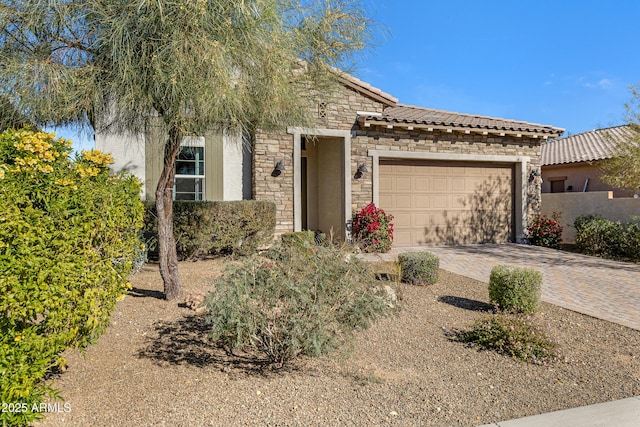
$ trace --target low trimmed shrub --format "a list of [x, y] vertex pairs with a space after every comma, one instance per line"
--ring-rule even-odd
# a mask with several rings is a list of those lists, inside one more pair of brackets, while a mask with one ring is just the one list
[[562, 231], [562, 227], [559, 222], [560, 216], [558, 213], [553, 213], [553, 215], [549, 218], [541, 216], [535, 216], [531, 218], [527, 227], [527, 233], [529, 241], [532, 245], [540, 246], [557, 249], [560, 247]]
[[[173, 207], [174, 213], [173, 222], [177, 253], [180, 260], [190, 259], [194, 260], [210, 255], [220, 254], [245, 256], [254, 253], [261, 247], [271, 243], [274, 235], [276, 219], [275, 203], [263, 201], [245, 200], [243, 201], [174, 201]], [[149, 245], [149, 256], [156, 259], [158, 255], [156, 246], [157, 238], [157, 218], [155, 202], [146, 202], [145, 227], [144, 236]]]
[[352, 220], [352, 237], [355, 243], [365, 252], [388, 252], [391, 248], [393, 240], [393, 225], [392, 221], [394, 217], [385, 213], [384, 210], [377, 208], [374, 203], [370, 203], [362, 209], [354, 213]]
[[213, 339], [224, 347], [231, 350], [238, 349], [266, 359], [269, 363], [281, 366], [301, 354], [316, 356], [333, 351], [351, 338], [355, 330], [367, 328], [379, 316], [389, 312], [387, 292], [375, 283], [375, 279], [370, 265], [336, 248], [317, 246], [306, 248], [296, 245], [285, 245], [277, 244], [268, 251], [266, 256], [255, 255], [244, 260], [242, 264], [230, 266], [223, 276], [215, 282], [215, 290], [207, 296], [205, 303], [211, 314], [207, 318]]
[[311, 230], [305, 230], [307, 231], [291, 232], [283, 233], [281, 236], [281, 240], [283, 244], [295, 244], [308, 247], [316, 245], [315, 232]]
[[503, 265], [497, 265], [491, 270], [489, 285], [489, 295], [491, 302], [495, 304], [502, 310], [526, 313], [532, 313], [536, 311], [540, 304], [542, 280], [542, 274], [534, 269]]
[[25, 425], [43, 417], [42, 413], [33, 410], [47, 397], [56, 398], [60, 396], [44, 380], [53, 369], [66, 365], [61, 353], [69, 347], [85, 348], [99, 337], [108, 326], [109, 318], [118, 298], [122, 297], [130, 286], [127, 279], [140, 245], [138, 232], [142, 225], [143, 207], [140, 197], [140, 183], [134, 176], [114, 175], [107, 169], [112, 157], [94, 150], [84, 151], [73, 161], [69, 158], [71, 142], [47, 133], [22, 130], [0, 133], [0, 403], [25, 405], [18, 411], [0, 411], [0, 425]]
[[428, 252], [408, 252], [398, 254], [398, 263], [399, 263], [403, 282], [418, 285], [429, 285], [434, 284], [438, 281], [439, 275], [439, 259], [435, 254]]
[[576, 229], [576, 240], [575, 247], [580, 252], [591, 255], [636, 261], [640, 261], [640, 217], [631, 217], [627, 224], [617, 221], [611, 221], [599, 216], [590, 215], [576, 218], [574, 225]]
[[543, 365], [556, 362], [561, 360], [561, 354], [558, 348], [558, 344], [549, 338], [545, 329], [538, 325], [531, 316], [499, 313], [479, 319], [475, 322], [469, 331], [464, 331], [457, 334], [456, 339], [479, 349], [492, 350], [532, 364]]

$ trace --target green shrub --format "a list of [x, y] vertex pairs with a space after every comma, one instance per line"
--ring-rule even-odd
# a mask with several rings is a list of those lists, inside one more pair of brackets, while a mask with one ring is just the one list
[[[219, 254], [248, 255], [254, 253], [262, 246], [269, 244], [273, 239], [275, 228], [275, 204], [271, 202], [248, 200], [243, 201], [173, 201], [174, 215], [173, 222], [178, 256], [181, 260], [201, 258], [208, 255]], [[157, 240], [157, 216], [154, 202], [146, 202], [146, 208], [144, 236], [150, 247], [148, 252], [151, 257], [157, 258], [157, 249], [154, 244]]]
[[330, 352], [349, 340], [355, 330], [367, 328], [376, 318], [389, 310], [387, 298], [385, 290], [376, 285], [372, 270], [368, 264], [336, 248], [318, 246], [306, 248], [296, 245], [276, 245], [267, 252], [268, 257], [255, 255], [244, 260], [241, 265], [231, 266], [215, 284], [215, 290], [207, 296], [205, 303], [211, 314], [207, 317], [213, 339], [228, 349], [239, 349], [252, 353], [280, 366], [301, 354], [316, 356]]
[[93, 150], [84, 152], [73, 161], [69, 157], [71, 142], [45, 133], [22, 130], [3, 132], [0, 138], [0, 279], [0, 402], [26, 405], [28, 412], [0, 412], [0, 425], [22, 425], [41, 418], [42, 414], [31, 411], [32, 405], [37, 405], [47, 396], [54, 397], [58, 394], [43, 381], [50, 370], [65, 363], [59, 354], [68, 347], [84, 348], [95, 340], [106, 328], [117, 299], [125, 294], [129, 285], [127, 279], [136, 251], [140, 249], [138, 231], [142, 224], [143, 208], [140, 198], [140, 183], [132, 176], [112, 175], [107, 167], [111, 160], [110, 156]]
[[393, 226], [392, 221], [394, 217], [385, 213], [384, 210], [377, 208], [372, 202], [362, 209], [353, 214], [352, 223], [352, 236], [356, 244], [365, 252], [388, 252], [391, 248], [393, 240]]
[[626, 224], [618, 221], [611, 221], [598, 216], [590, 215], [576, 218], [574, 225], [576, 229], [576, 249], [581, 252], [586, 254], [614, 258], [625, 259], [637, 261], [640, 260], [640, 218], [636, 217], [631, 217], [630, 221]]
[[398, 263], [399, 263], [403, 282], [420, 285], [429, 285], [434, 284], [438, 281], [439, 269], [439, 259], [435, 254], [428, 252], [408, 252], [398, 254]]
[[560, 361], [560, 353], [557, 343], [548, 338], [545, 330], [535, 322], [531, 316], [498, 313], [490, 316], [479, 319], [473, 324], [471, 330], [458, 333], [456, 339], [461, 342], [468, 343], [472, 347], [476, 347], [480, 349], [493, 350], [498, 352], [526, 362], [541, 365]]
[[542, 280], [542, 274], [534, 269], [525, 268], [503, 265], [497, 265], [492, 270], [490, 275], [489, 290], [489, 296], [492, 303], [496, 304], [499, 308], [503, 310], [527, 313], [533, 313], [538, 307], [540, 303]]
[[283, 233], [281, 236], [282, 243], [287, 245], [292, 244], [296, 244], [305, 247], [309, 247], [315, 245], [315, 235], [314, 231], [310, 230], [306, 230], [304, 231]]
[[533, 245], [557, 249], [560, 248], [562, 229], [559, 221], [560, 215], [554, 212], [551, 218], [541, 216], [535, 216], [531, 218], [527, 227], [527, 233], [529, 242]]

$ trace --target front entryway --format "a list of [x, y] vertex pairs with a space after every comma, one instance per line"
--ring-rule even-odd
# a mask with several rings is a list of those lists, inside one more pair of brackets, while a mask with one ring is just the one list
[[344, 139], [339, 137], [324, 137], [302, 136], [300, 141], [301, 169], [301, 224], [303, 230], [318, 230], [339, 240], [345, 240], [345, 219], [344, 170]]

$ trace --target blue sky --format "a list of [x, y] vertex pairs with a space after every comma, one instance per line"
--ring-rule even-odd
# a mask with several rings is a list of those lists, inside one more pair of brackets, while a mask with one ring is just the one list
[[[385, 27], [388, 35], [379, 41], [377, 47], [358, 60], [358, 68], [352, 71], [357, 77], [398, 98], [401, 103], [458, 112], [513, 119], [552, 125], [566, 129], [565, 136], [624, 122], [624, 104], [632, 98], [628, 87], [640, 83], [640, 57], [637, 53], [640, 40], [640, 0], [528, 0], [455, 0], [439, 1], [417, 0], [366, 0], [373, 19]], [[60, 130], [59, 135], [73, 139], [76, 148], [92, 148], [92, 139]]]
[[354, 72], [359, 78], [398, 98], [401, 103], [458, 112], [521, 120], [561, 127], [572, 134], [623, 123], [625, 114], [624, 104], [631, 100], [630, 85], [640, 84], [640, 57], [637, 53], [640, 40], [640, 1], [620, 0], [528, 0], [455, 0], [439, 1], [417, 0], [370, 0], [373, 18], [387, 27], [389, 36], [360, 62], [360, 68]]

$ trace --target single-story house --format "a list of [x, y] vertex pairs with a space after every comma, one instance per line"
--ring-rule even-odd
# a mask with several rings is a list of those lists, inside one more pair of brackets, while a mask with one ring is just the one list
[[[291, 127], [281, 132], [258, 132], [250, 137], [251, 144], [242, 144], [244, 136], [221, 132], [185, 139], [178, 161], [175, 182], [175, 199], [222, 200], [252, 199], [273, 201], [277, 206], [277, 233], [308, 229], [321, 231], [341, 239], [348, 238], [352, 212], [372, 202], [394, 216], [395, 246], [518, 241], [523, 237], [528, 214], [539, 209], [540, 143], [546, 139], [558, 137], [564, 130], [556, 127], [512, 120], [450, 112], [401, 104], [392, 96], [352, 76], [342, 75], [340, 93], [309, 107], [317, 118], [312, 128]], [[162, 164], [161, 148], [164, 137], [151, 130], [143, 135], [119, 135], [96, 132], [96, 149], [113, 153], [116, 169], [128, 169], [144, 182], [144, 195], [152, 198]]]
[[626, 125], [599, 129], [544, 142], [542, 146], [542, 193], [584, 192], [603, 191], [613, 191], [615, 197], [633, 197], [633, 191], [614, 188], [601, 180], [602, 173], [599, 167], [599, 163], [614, 156], [617, 145], [634, 137], [634, 131]]

